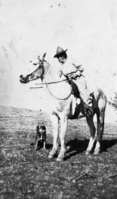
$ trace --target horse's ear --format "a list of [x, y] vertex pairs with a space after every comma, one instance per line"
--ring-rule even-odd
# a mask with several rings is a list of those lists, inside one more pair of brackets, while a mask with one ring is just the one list
[[46, 54], [45, 52], [42, 59], [44, 60], [44, 59], [46, 55]]

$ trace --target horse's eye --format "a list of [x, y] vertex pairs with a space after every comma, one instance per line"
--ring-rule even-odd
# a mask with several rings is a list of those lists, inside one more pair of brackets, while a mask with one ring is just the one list
[[36, 75], [34, 74], [32, 74], [31, 77], [32, 78]]

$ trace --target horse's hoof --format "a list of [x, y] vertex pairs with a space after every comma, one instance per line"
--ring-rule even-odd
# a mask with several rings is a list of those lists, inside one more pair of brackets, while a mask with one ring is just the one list
[[58, 156], [56, 159], [57, 162], [60, 162], [64, 160], [64, 157], [63, 156], [61, 157]]
[[87, 152], [84, 154], [89, 155], [92, 153], [90, 151], [85, 151]]
[[54, 154], [50, 153], [49, 152], [48, 158], [51, 159], [54, 157]]
[[50, 159], [52, 159], [53, 157], [50, 153], [48, 157]]
[[52, 150], [49, 154], [48, 158], [52, 159], [57, 153], [57, 151], [56, 150]]
[[95, 155], [99, 155], [100, 152], [98, 151], [94, 151], [93, 155], [94, 154]]

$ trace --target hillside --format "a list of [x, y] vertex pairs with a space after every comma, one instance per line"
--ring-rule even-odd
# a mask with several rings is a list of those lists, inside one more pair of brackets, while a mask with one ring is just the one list
[[[68, 127], [67, 131], [66, 142], [68, 149], [66, 152], [64, 161], [60, 162], [56, 162], [56, 157], [51, 159], [47, 158], [52, 146], [52, 128], [49, 116], [43, 112], [19, 108], [0, 106], [0, 178], [0, 198], [19, 199], [25, 198], [32, 199], [32, 198], [39, 199], [67, 199], [67, 198], [71, 199], [85, 198], [89, 199], [94, 198], [116, 198], [117, 194], [117, 188], [116, 184], [117, 178], [117, 125], [105, 123], [105, 130], [102, 143], [102, 151], [98, 156], [92, 155], [86, 155], [85, 152], [88, 144], [89, 134], [89, 130], [85, 120], [73, 120], [68, 122]], [[41, 122], [44, 121], [47, 128], [47, 137], [46, 150], [41, 149], [37, 151], [34, 150], [35, 129], [38, 122]]]
[[[32, 110], [27, 109], [23, 108], [10, 107], [4, 106], [0, 106], [0, 126], [2, 131], [6, 130], [11, 132], [11, 133], [15, 131], [22, 132], [27, 132], [33, 135], [35, 134], [36, 125], [39, 123], [44, 122], [47, 127], [47, 132], [48, 134], [52, 134], [52, 126], [49, 114], [45, 112]], [[85, 119], [82, 119], [78, 120], [69, 120], [68, 124], [68, 128], [70, 128], [72, 132], [80, 137], [89, 137], [89, 130]], [[117, 136], [117, 124], [115, 123], [111, 123], [105, 122], [105, 127], [104, 136], [109, 137], [111, 137], [111, 135], [115, 137]], [[85, 132], [83, 133], [82, 134], [82, 129]]]

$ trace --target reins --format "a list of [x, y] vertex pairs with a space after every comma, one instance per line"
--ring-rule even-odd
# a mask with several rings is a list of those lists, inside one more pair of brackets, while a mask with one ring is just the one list
[[[48, 90], [52, 97], [53, 96], [55, 99], [60, 100], [65, 100], [69, 98], [71, 96], [72, 92], [72, 87], [71, 90], [68, 96], [64, 98], [59, 98], [54, 95], [50, 90], [48, 85], [53, 84], [55, 84], [63, 82], [68, 81], [68, 84], [70, 79], [71, 81], [71, 75], [74, 73], [76, 73], [76, 71], [72, 71], [74, 72], [69, 73], [69, 77], [68, 75], [61, 74], [64, 75], [65, 79], [58, 81], [49, 82], [41, 83], [37, 83], [34, 85], [40, 85], [35, 87], [30, 87], [30, 89], [32, 89], [45, 88], [43, 87], [45, 84]], [[43, 75], [45, 78], [46, 73], [47, 74], [49, 67], [48, 67], [46, 71], [45, 70]], [[43, 61], [42, 64], [43, 66]]]
[[59, 98], [53, 95], [48, 86], [48, 84], [46, 85], [49, 92], [55, 99], [60, 100], [66, 100], [70, 97], [72, 93], [72, 88], [70, 94], [65, 98]]
[[47, 85], [52, 84], [60, 83], [66, 81], [66, 79], [60, 81], [56, 81], [45, 83], [37, 83], [34, 85], [44, 85], [49, 84]]
[[[68, 79], [63, 79], [65, 80], [51, 82], [45, 83], [47, 82], [43, 83], [38, 83], [34, 85], [46, 85], [47, 88], [49, 92], [55, 99], [60, 100], [66, 100], [70, 97], [72, 93], [72, 88], [70, 94], [65, 98], [59, 98], [53, 95], [48, 86], [48, 85], [53, 84], [60, 83], [65, 81]], [[45, 88], [42, 86], [40, 87], [30, 87], [30, 89], [32, 89]]]
[[33, 87], [33, 86], [29, 88], [32, 89], [43, 88], [45, 87], [41, 86], [42, 85], [46, 85], [60, 83], [66, 81], [66, 79], [63, 79], [65, 80], [51, 82], [45, 83], [37, 83], [34, 85], [40, 85], [40, 86]]

